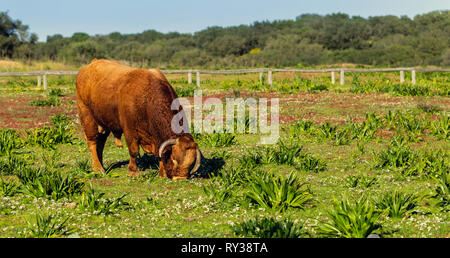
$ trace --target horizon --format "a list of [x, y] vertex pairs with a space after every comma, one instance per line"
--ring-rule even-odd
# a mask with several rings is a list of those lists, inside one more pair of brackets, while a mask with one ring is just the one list
[[[48, 36], [60, 34], [68, 38], [78, 31], [92, 35], [107, 35], [114, 32], [118, 32], [122, 34], [134, 34], [149, 30], [153, 30], [163, 33], [175, 32], [193, 34], [213, 26], [226, 27], [231, 27], [243, 25], [250, 25], [256, 22], [283, 20], [294, 20], [302, 14], [317, 14], [322, 16], [337, 13], [344, 13], [351, 17], [358, 16], [365, 18], [391, 15], [399, 17], [406, 16], [412, 19], [416, 16], [433, 11], [441, 11], [450, 9], [450, 1], [435, 0], [423, 1], [418, 0], [410, 1], [403, 0], [395, 2], [384, 0], [375, 3], [371, 1], [343, 0], [338, 2], [329, 0], [317, 1], [313, 3], [302, 1], [286, 0], [276, 5], [272, 4], [267, 0], [241, 2], [236, 0], [229, 0], [225, 6], [222, 2], [216, 1], [212, 3], [205, 0], [198, 0], [187, 3], [174, 0], [164, 3], [153, 1], [129, 0], [126, 5], [110, 1], [105, 5], [105, 0], [97, 1], [88, 5], [86, 0], [81, 0], [76, 3], [70, 2], [59, 2], [55, 0], [45, 0], [37, 2], [20, 0], [12, 2], [5, 3], [0, 11], [7, 12], [14, 20], [19, 19], [24, 24], [29, 26], [29, 32], [38, 34], [39, 42], [46, 42]], [[158, 9], [145, 18], [149, 10]], [[87, 9], [86, 5], [92, 7]], [[223, 18], [218, 14], [223, 14]]]

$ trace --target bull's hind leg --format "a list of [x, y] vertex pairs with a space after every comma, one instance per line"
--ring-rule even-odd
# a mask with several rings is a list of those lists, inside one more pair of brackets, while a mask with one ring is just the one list
[[115, 143], [117, 147], [122, 148], [123, 146], [123, 145], [121, 141], [121, 133], [115, 133], [113, 132], [114, 137], [115, 139]]
[[98, 159], [100, 163], [102, 166], [103, 168], [103, 152], [106, 141], [110, 132], [106, 130], [105, 132], [99, 133], [98, 137], [97, 138], [97, 144], [96, 148]]
[[90, 151], [92, 156], [93, 166], [94, 170], [98, 172], [104, 172], [102, 161], [102, 154], [106, 139], [109, 133], [110, 132], [99, 133], [98, 126], [94, 119], [89, 110], [85, 105], [77, 101], [80, 120], [82, 126], [84, 131], [84, 135], [88, 144], [88, 147]]

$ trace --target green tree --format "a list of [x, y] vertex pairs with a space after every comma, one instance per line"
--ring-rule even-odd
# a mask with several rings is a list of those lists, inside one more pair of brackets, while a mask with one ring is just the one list
[[[14, 49], [24, 44], [35, 44], [38, 39], [37, 35], [33, 33], [29, 34], [28, 29], [29, 29], [28, 25], [24, 25], [20, 20], [14, 20], [9, 16], [7, 12], [0, 12], [0, 53], [1, 57], [12, 57], [13, 55]], [[22, 47], [21, 52], [27, 47]]]

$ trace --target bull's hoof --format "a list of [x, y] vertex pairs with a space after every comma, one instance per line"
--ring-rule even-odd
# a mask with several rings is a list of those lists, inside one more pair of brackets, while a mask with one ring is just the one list
[[97, 173], [104, 174], [106, 173], [103, 167], [99, 167], [95, 165], [93, 167], [93, 171]]
[[175, 176], [173, 177], [172, 178], [173, 181], [187, 180], [187, 177], [179, 177]]
[[129, 176], [134, 177], [139, 177], [139, 172], [137, 171], [131, 171], [129, 170], [128, 172]]

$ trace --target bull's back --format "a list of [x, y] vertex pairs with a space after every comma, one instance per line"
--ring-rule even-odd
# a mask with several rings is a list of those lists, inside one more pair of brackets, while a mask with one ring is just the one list
[[[155, 69], [146, 70], [142, 69], [137, 69], [122, 65], [114, 61], [102, 60], [94, 60], [91, 64], [81, 69], [77, 77], [77, 100], [87, 107], [94, 118], [99, 125], [113, 131], [122, 131], [125, 122], [129, 125], [138, 123], [137, 121], [145, 121], [152, 120], [164, 113], [172, 112], [169, 105], [176, 96], [175, 92], [168, 82], [166, 78], [159, 70]], [[168, 117], [172, 115], [166, 114]]]
[[127, 74], [133, 71], [133, 68], [128, 67], [112, 61], [104, 60], [94, 60], [91, 64], [81, 69], [77, 77], [76, 87], [77, 89], [77, 101], [81, 102], [83, 106], [89, 109], [92, 115], [98, 124], [111, 130], [120, 130], [120, 120], [118, 116], [118, 107], [120, 99], [120, 94], [121, 88], [125, 85]]
[[86, 103], [101, 101], [108, 97], [117, 93], [121, 85], [121, 81], [133, 68], [124, 66], [116, 62], [105, 60], [94, 60], [91, 64], [81, 69], [77, 77], [77, 97]]

